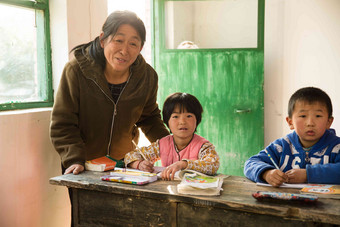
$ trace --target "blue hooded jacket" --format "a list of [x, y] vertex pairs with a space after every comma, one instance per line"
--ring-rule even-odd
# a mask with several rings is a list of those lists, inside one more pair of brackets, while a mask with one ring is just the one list
[[340, 138], [336, 136], [334, 130], [330, 129], [325, 131], [324, 135], [320, 139], [311, 149], [308, 154], [303, 148], [295, 131], [287, 135], [286, 137], [278, 139], [273, 142], [258, 154], [253, 156], [246, 161], [244, 171], [245, 176], [252, 181], [266, 183], [262, 177], [264, 171], [275, 168], [265, 151], [267, 151], [279, 167], [281, 171], [285, 172], [291, 169], [306, 169], [307, 173], [307, 183], [334, 184], [340, 184]]

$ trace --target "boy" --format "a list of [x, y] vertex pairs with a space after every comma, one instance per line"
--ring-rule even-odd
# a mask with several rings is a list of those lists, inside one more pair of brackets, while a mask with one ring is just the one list
[[[283, 182], [290, 183], [302, 183], [306, 182], [311, 183], [336, 184], [340, 184], [340, 138], [335, 135], [335, 131], [329, 128], [333, 122], [332, 111], [332, 104], [328, 95], [320, 89], [313, 87], [306, 87], [298, 90], [290, 97], [288, 108], [288, 116], [286, 120], [291, 130], [296, 130], [285, 137], [276, 140], [258, 154], [252, 157], [246, 161], [244, 169], [245, 176], [251, 180], [257, 182], [266, 182], [276, 187], [280, 186]], [[274, 161], [279, 169], [275, 169]]]

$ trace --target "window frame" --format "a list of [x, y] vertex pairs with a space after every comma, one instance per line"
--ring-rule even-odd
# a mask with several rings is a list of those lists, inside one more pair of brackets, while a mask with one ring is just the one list
[[0, 103], [0, 111], [11, 110], [23, 109], [36, 108], [49, 107], [53, 106], [53, 92], [52, 71], [51, 52], [49, 11], [49, 0], [37, 0], [33, 1], [25, 0], [0, 0], [0, 4], [5, 4], [13, 6], [17, 6], [29, 9], [37, 10], [36, 16], [37, 32], [37, 59], [38, 65], [37, 72], [39, 91], [39, 96], [45, 99], [41, 101], [29, 102], [17, 102], [13, 99], [11, 103]]

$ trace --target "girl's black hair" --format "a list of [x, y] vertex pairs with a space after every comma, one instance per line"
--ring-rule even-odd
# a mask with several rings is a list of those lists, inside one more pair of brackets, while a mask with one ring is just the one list
[[163, 121], [167, 126], [169, 129], [169, 125], [168, 123], [172, 113], [173, 113], [174, 109], [178, 106], [181, 112], [181, 114], [185, 110], [190, 113], [194, 114], [196, 118], [196, 129], [197, 127], [201, 121], [203, 110], [203, 109], [198, 99], [194, 96], [190, 94], [177, 92], [172, 94], [167, 97], [164, 103], [162, 113], [163, 117]]
[[288, 108], [288, 115], [291, 119], [294, 109], [295, 105], [297, 101], [301, 101], [308, 102], [309, 104], [313, 103], [318, 102], [326, 106], [326, 108], [328, 112], [328, 117], [331, 118], [332, 116], [332, 105], [330, 97], [322, 90], [318, 88], [314, 87], [306, 87], [298, 90], [292, 95], [289, 101]]
[[106, 64], [106, 60], [104, 54], [104, 50], [101, 46], [99, 41], [104, 40], [112, 35], [112, 37], [115, 35], [121, 25], [126, 24], [130, 25], [135, 28], [141, 39], [141, 44], [143, 48], [146, 37], [146, 32], [145, 27], [143, 22], [134, 12], [128, 11], [115, 11], [108, 16], [102, 28], [103, 36], [100, 40], [99, 35], [92, 41], [86, 44], [82, 44], [75, 47], [71, 50], [71, 52], [76, 49], [81, 48], [84, 54], [86, 49], [89, 45], [89, 53], [90, 57], [94, 59], [96, 63], [100, 64], [104, 69]]

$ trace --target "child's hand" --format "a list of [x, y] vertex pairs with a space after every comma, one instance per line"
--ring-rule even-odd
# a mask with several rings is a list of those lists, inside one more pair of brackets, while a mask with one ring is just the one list
[[138, 168], [140, 170], [147, 172], [153, 172], [154, 170], [154, 164], [151, 162], [147, 160], [144, 160], [140, 162]]
[[178, 161], [169, 166], [165, 169], [162, 171], [161, 176], [163, 180], [174, 180], [175, 173], [180, 170], [185, 169], [187, 166], [187, 162], [185, 161]]
[[286, 174], [288, 177], [288, 182], [291, 183], [303, 183], [307, 182], [307, 176], [306, 169], [292, 169], [288, 171], [287, 170]]
[[283, 172], [277, 169], [270, 169], [272, 170], [268, 170], [263, 173], [263, 179], [268, 183], [275, 187], [279, 187], [282, 183], [287, 182], [288, 182], [288, 176]]

